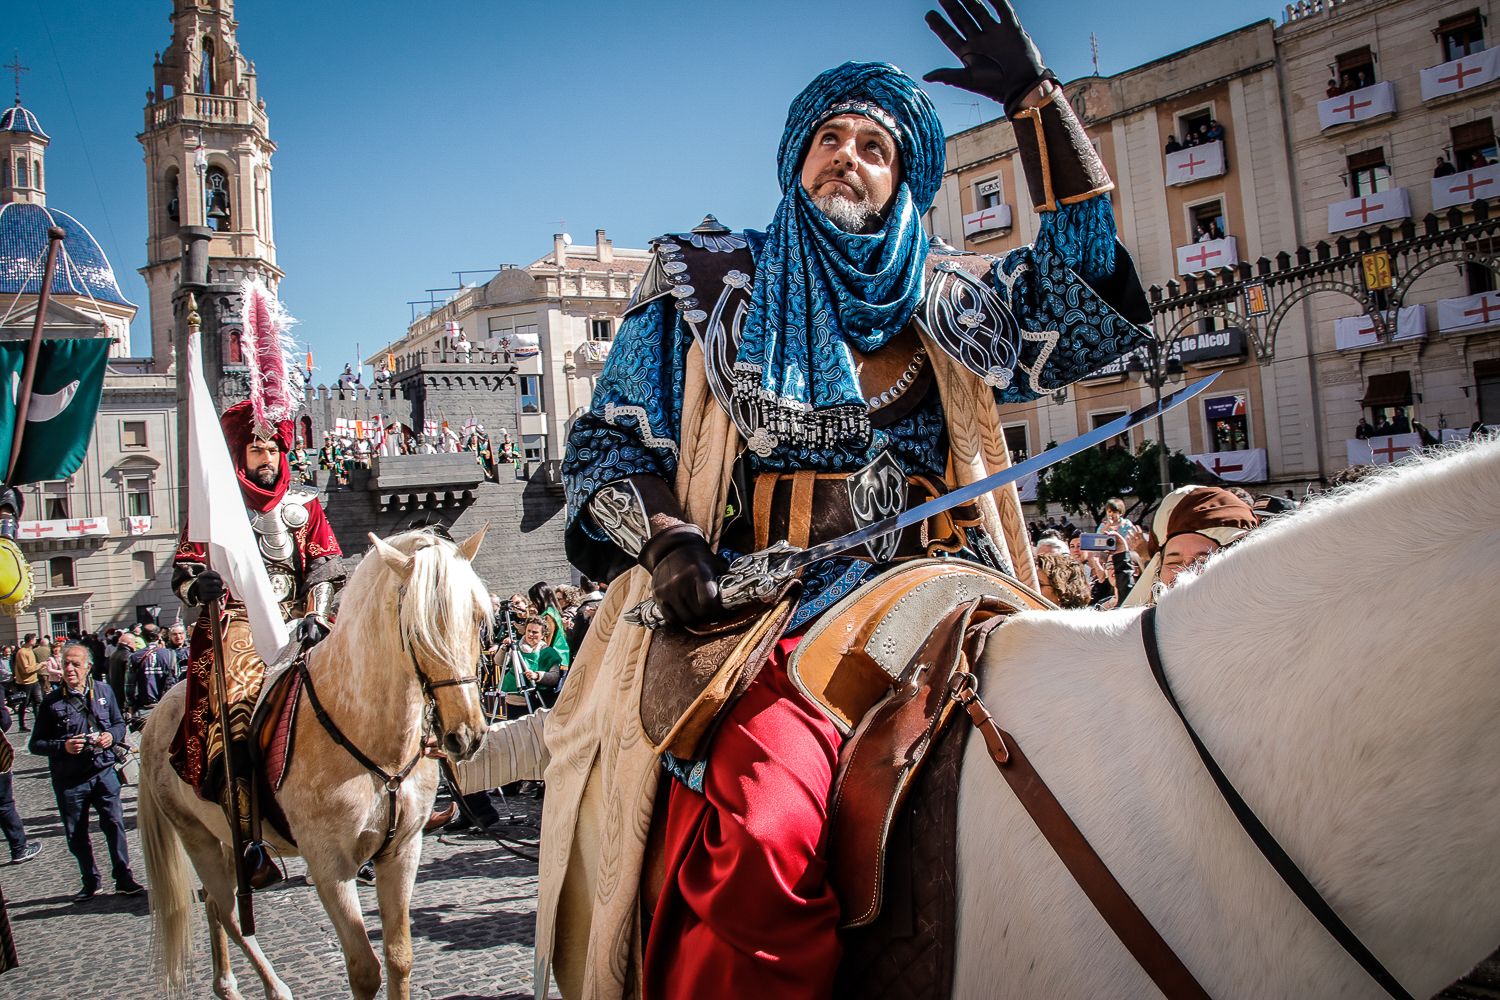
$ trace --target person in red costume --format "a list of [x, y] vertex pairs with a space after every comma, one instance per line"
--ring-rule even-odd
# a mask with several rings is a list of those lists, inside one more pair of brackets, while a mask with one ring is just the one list
[[[239, 813], [248, 843], [250, 810], [248, 742], [251, 716], [264, 679], [265, 665], [254, 648], [243, 604], [226, 590], [222, 577], [208, 568], [204, 545], [186, 540], [185, 533], [174, 557], [173, 588], [185, 604], [205, 608], [191, 631], [185, 711], [170, 752], [174, 769], [203, 799], [227, 804], [224, 761], [226, 735], [234, 757]], [[334, 596], [344, 577], [341, 549], [316, 494], [293, 485], [287, 456], [294, 439], [292, 421], [280, 421], [271, 437], [255, 436], [251, 404], [243, 401], [228, 408], [220, 419], [248, 516], [284, 620], [296, 622], [292, 635], [306, 646], [321, 640], [330, 629]], [[206, 608], [221, 597], [225, 669], [228, 700], [227, 724], [216, 715], [212, 684], [213, 656], [212, 629]], [[258, 888], [277, 880], [279, 871], [258, 844], [251, 843], [252, 881]]]

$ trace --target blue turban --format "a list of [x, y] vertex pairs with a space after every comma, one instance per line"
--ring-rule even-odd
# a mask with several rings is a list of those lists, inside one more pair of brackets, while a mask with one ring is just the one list
[[[783, 196], [757, 253], [751, 308], [743, 329], [734, 374], [735, 416], [752, 449], [765, 456], [780, 444], [783, 454], [798, 451], [810, 461], [829, 450], [865, 452], [871, 435], [866, 403], [859, 386], [851, 348], [870, 353], [902, 330], [921, 300], [928, 239], [920, 221], [940, 186], [944, 163], [944, 134], [931, 101], [914, 80], [890, 64], [849, 62], [820, 74], [792, 103], [778, 153], [778, 174]], [[825, 121], [841, 114], [862, 114], [891, 131], [899, 150], [900, 182], [879, 232], [853, 235], [840, 229], [813, 204], [800, 182], [801, 166], [814, 131]]]
[[941, 184], [945, 161], [944, 132], [930, 97], [908, 76], [892, 64], [875, 62], [847, 62], [818, 76], [799, 94], [790, 107], [778, 154], [778, 175], [783, 195], [799, 184], [801, 164], [814, 131], [829, 118], [848, 113], [862, 114], [891, 131], [899, 146], [901, 175], [920, 214], [929, 209]]

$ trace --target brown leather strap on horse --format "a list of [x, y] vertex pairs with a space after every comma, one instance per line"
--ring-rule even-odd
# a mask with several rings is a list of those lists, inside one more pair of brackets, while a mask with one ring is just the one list
[[[1166, 997], [1206, 999], [1210, 997], [1121, 886], [1024, 755], [1014, 737], [1000, 728], [979, 696], [978, 678], [970, 671], [960, 671], [950, 678], [949, 693], [968, 715], [985, 740], [989, 755], [1045, 838], [1106, 923]], [[979, 628], [970, 635], [979, 641], [969, 652], [968, 663], [973, 664], [993, 628]]]

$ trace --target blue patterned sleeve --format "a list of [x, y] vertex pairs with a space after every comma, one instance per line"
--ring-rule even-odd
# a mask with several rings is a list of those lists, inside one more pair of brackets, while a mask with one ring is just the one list
[[594, 389], [590, 409], [573, 423], [562, 465], [568, 510], [565, 544], [571, 562], [591, 578], [608, 580], [632, 563], [593, 522], [586, 505], [602, 484], [635, 474], [654, 474], [671, 484], [675, 479], [686, 357], [693, 338], [664, 299], [631, 313], [619, 328], [601, 376]]
[[1043, 214], [1035, 243], [1012, 250], [994, 268], [995, 289], [1017, 322], [1016, 341], [1009, 352], [1016, 358], [1011, 378], [997, 389], [997, 399], [1002, 403], [1025, 402], [1069, 384], [1140, 346], [1146, 338], [1142, 327], [1150, 322], [1149, 307], [1129, 254], [1118, 244], [1109, 196], [1105, 194]]
[[1111, 278], [1116, 273], [1116, 228], [1109, 195], [1105, 193], [1076, 204], [1059, 206], [1057, 211], [1040, 213], [1040, 229], [1051, 231], [1051, 242], [1067, 267], [1075, 272], [1092, 286]]

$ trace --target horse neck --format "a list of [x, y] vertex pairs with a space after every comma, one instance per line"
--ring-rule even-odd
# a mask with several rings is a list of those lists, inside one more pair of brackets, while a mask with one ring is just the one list
[[1160, 646], [1169, 682], [1194, 729], [1254, 812], [1369, 948], [1417, 995], [1430, 995], [1484, 957], [1500, 938], [1500, 916], [1488, 902], [1500, 889], [1500, 770], [1492, 766], [1500, 757], [1500, 695], [1485, 609], [1497, 582], [1493, 554], [1500, 541], [1500, 525], [1480, 532], [1453, 531], [1439, 544], [1425, 526], [1468, 523], [1436, 511], [1398, 527], [1397, 518], [1368, 507], [1348, 522], [1331, 510], [1319, 536], [1282, 531], [1245, 544], [1163, 599], [1158, 609]]
[[364, 628], [356, 621], [342, 621], [308, 656], [308, 671], [321, 703], [346, 737], [378, 764], [392, 773], [406, 764], [418, 747], [423, 719], [423, 697], [409, 659], [397, 642], [392, 649], [368, 641], [381, 630]]

